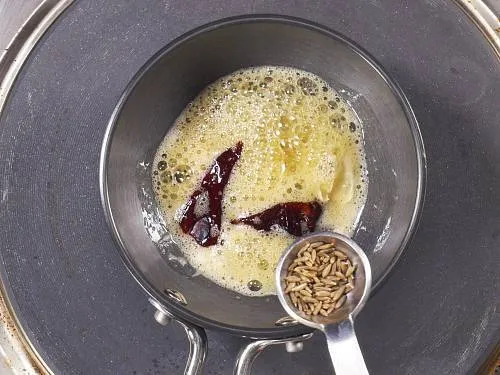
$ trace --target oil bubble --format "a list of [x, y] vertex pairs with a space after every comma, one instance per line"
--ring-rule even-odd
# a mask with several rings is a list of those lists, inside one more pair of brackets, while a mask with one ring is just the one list
[[311, 79], [306, 77], [302, 77], [297, 80], [297, 83], [302, 90], [303, 94], [313, 96], [317, 94], [318, 90], [317, 86]]
[[167, 167], [168, 166], [166, 161], [162, 160], [158, 162], [157, 167], [159, 171], [162, 171], [166, 169]]
[[190, 168], [189, 167], [185, 165], [182, 165], [178, 167], [173, 176], [177, 183], [181, 183], [190, 178], [192, 173]]
[[330, 108], [334, 110], [338, 108], [338, 104], [334, 101], [328, 101], [328, 105]]
[[267, 260], [263, 259], [259, 259], [257, 263], [257, 267], [262, 270], [267, 270], [269, 266], [269, 264]]
[[250, 290], [255, 292], [260, 290], [262, 287], [262, 283], [258, 280], [250, 280], [247, 285]]
[[329, 119], [331, 124], [337, 127], [340, 123], [340, 119], [338, 115], [331, 115]]
[[171, 171], [167, 170], [168, 171], [164, 171], [160, 176], [161, 182], [166, 184], [170, 184], [172, 181], [172, 175]]
[[284, 89], [284, 90], [287, 95], [291, 95], [294, 94], [295, 90], [295, 86], [291, 85], [292, 84], [287, 84]]

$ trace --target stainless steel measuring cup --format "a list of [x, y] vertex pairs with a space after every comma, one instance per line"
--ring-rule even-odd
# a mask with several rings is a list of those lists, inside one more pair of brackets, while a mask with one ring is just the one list
[[[276, 281], [278, 298], [286, 311], [290, 316], [302, 324], [322, 331], [326, 337], [328, 348], [336, 375], [364, 375], [368, 372], [354, 329], [354, 319], [367, 301], [371, 286], [371, 270], [369, 261], [362, 249], [351, 239], [338, 233], [328, 232], [321, 232], [302, 237], [293, 243], [283, 254], [278, 263], [276, 271]], [[310, 316], [302, 312], [294, 306], [290, 298], [285, 292], [285, 280], [289, 267], [296, 257], [299, 250], [309, 243], [315, 242], [335, 243], [335, 248], [345, 253], [356, 267], [354, 287], [347, 295], [346, 301], [339, 309], [332, 312], [327, 316], [320, 315]]]

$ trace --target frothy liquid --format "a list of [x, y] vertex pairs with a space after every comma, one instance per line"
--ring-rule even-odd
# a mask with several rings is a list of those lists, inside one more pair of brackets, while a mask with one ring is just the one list
[[[350, 235], [354, 229], [360, 212], [366, 200], [367, 180], [361, 126], [353, 112], [334, 90], [320, 78], [310, 73], [292, 68], [266, 66], [241, 70], [221, 78], [204, 89], [180, 115], [158, 149], [154, 161], [153, 181], [168, 229], [191, 265], [207, 278], [224, 287], [245, 295], [258, 296], [275, 294], [274, 272], [278, 259], [284, 250], [295, 238], [284, 231], [260, 232], [248, 226], [230, 224], [230, 220], [264, 211], [277, 203], [319, 201], [324, 208], [316, 230], [333, 230]], [[207, 248], [201, 247], [188, 235], [182, 233], [178, 223], [180, 209], [197, 187], [216, 157], [222, 152], [235, 145], [239, 141], [243, 142], [243, 152], [233, 171], [223, 197], [223, 216], [219, 244]]]

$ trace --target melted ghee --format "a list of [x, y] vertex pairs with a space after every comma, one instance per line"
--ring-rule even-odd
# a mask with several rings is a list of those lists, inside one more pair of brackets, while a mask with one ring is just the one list
[[[320, 201], [324, 211], [317, 225], [317, 230], [334, 230], [351, 236], [366, 199], [367, 181], [361, 124], [351, 109], [327, 83], [313, 74], [293, 68], [265, 66], [240, 70], [221, 78], [204, 89], [181, 113], [159, 147], [154, 159], [153, 181], [167, 227], [189, 262], [201, 274], [221, 286], [245, 295], [256, 296], [275, 294], [274, 271], [281, 253], [295, 238], [281, 230], [265, 233], [244, 225], [231, 225], [230, 220], [260, 212], [278, 203], [297, 201]], [[243, 152], [234, 169], [224, 193], [221, 234], [217, 245], [206, 248], [200, 246], [189, 236], [183, 233], [178, 224], [181, 208], [200, 183], [207, 170], [220, 153], [235, 145], [239, 141], [243, 141]]]

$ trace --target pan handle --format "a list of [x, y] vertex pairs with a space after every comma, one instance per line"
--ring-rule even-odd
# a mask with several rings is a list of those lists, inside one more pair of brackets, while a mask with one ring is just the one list
[[201, 328], [197, 326], [191, 325], [186, 324], [180, 321], [177, 321], [185, 330], [189, 341], [190, 347], [189, 355], [184, 373], [186, 375], [198, 375], [202, 373], [202, 368], [204, 364], [206, 356], [207, 350], [207, 339], [205, 331]]
[[253, 363], [257, 356], [266, 348], [271, 345], [281, 344], [285, 344], [287, 352], [297, 352], [301, 350], [303, 346], [302, 342], [312, 337], [313, 333], [309, 333], [300, 336], [281, 339], [261, 340], [253, 341], [241, 349], [238, 355], [233, 374], [236, 375], [250, 375]]
[[207, 338], [204, 329], [195, 325], [176, 319], [163, 305], [151, 297], [149, 301], [156, 309], [155, 315], [155, 320], [160, 324], [164, 326], [168, 324], [172, 320], [173, 320], [180, 324], [185, 330], [189, 341], [190, 349], [186, 366], [184, 371], [184, 375], [201, 375], [207, 352]]

